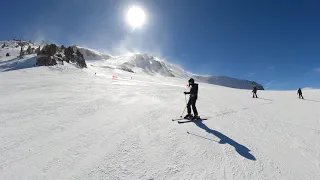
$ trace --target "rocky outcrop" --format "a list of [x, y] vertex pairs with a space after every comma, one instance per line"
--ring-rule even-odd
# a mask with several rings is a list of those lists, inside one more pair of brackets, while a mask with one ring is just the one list
[[83, 55], [79, 50], [80, 49], [74, 48], [70, 46], [71, 47], [66, 48], [64, 52], [65, 57], [65, 61], [69, 63], [70, 62], [75, 63], [79, 66], [78, 67], [82, 68], [86, 68], [87, 67], [84, 56]]
[[62, 65], [64, 64], [63, 61], [65, 61], [68, 63], [74, 63], [80, 68], [85, 68], [87, 67], [84, 56], [83, 55], [80, 51], [72, 46], [68, 46], [70, 47], [66, 48], [63, 46], [60, 47], [54, 44], [49, 44], [51, 45], [45, 45], [40, 51], [39, 49], [38, 55], [40, 56], [37, 61], [36, 65], [41, 66], [51, 66], [59, 64], [57, 62]]
[[53, 66], [57, 64], [57, 60], [53, 57], [52, 56], [48, 57], [47, 56], [43, 56], [43, 57], [38, 58], [36, 64], [38, 66]]

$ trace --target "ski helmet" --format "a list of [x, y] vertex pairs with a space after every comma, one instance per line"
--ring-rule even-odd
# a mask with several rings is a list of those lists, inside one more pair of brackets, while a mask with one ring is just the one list
[[188, 82], [190, 83], [188, 84], [194, 84], [194, 79], [192, 78], [191, 79], [190, 78]]

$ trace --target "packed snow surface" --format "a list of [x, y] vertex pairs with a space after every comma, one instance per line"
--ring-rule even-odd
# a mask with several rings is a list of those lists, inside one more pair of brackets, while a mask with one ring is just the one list
[[172, 119], [180, 116], [185, 106], [186, 79], [132, 73], [116, 69], [97, 67], [97, 62], [88, 62], [88, 69], [78, 69], [71, 65], [48, 67], [37, 67], [0, 72], [0, 180], [71, 180], [89, 180], [167, 179], [171, 180], [220, 179], [234, 180], [265, 179], [297, 180], [308, 179], [320, 179], [320, 90], [304, 90], [305, 100], [298, 99], [295, 91], [258, 91], [259, 99], [253, 99], [250, 90], [233, 89], [199, 82], [199, 96], [197, 105], [200, 116], [209, 118], [207, 120], [180, 124]]

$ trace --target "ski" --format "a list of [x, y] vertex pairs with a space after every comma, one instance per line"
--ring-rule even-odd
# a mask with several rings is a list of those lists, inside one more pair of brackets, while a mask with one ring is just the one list
[[184, 118], [175, 118], [177, 119], [172, 119], [172, 121], [175, 121], [184, 120]]
[[202, 119], [189, 120], [185, 119], [185, 121], [178, 121], [179, 124], [193, 122], [205, 120], [209, 120], [205, 118], [200, 118]]
[[[172, 119], [172, 121], [176, 121], [185, 120], [190, 120], [192, 119], [179, 118], [174, 118], [176, 119]], [[210, 116], [206, 116], [202, 118], [200, 117], [201, 119], [205, 118], [206, 119]]]

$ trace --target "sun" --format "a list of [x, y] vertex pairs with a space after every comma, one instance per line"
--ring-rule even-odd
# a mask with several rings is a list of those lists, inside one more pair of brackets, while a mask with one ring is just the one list
[[126, 18], [128, 23], [131, 27], [135, 29], [136, 28], [141, 28], [145, 23], [146, 17], [145, 13], [140, 7], [136, 6], [133, 6], [128, 10]]

